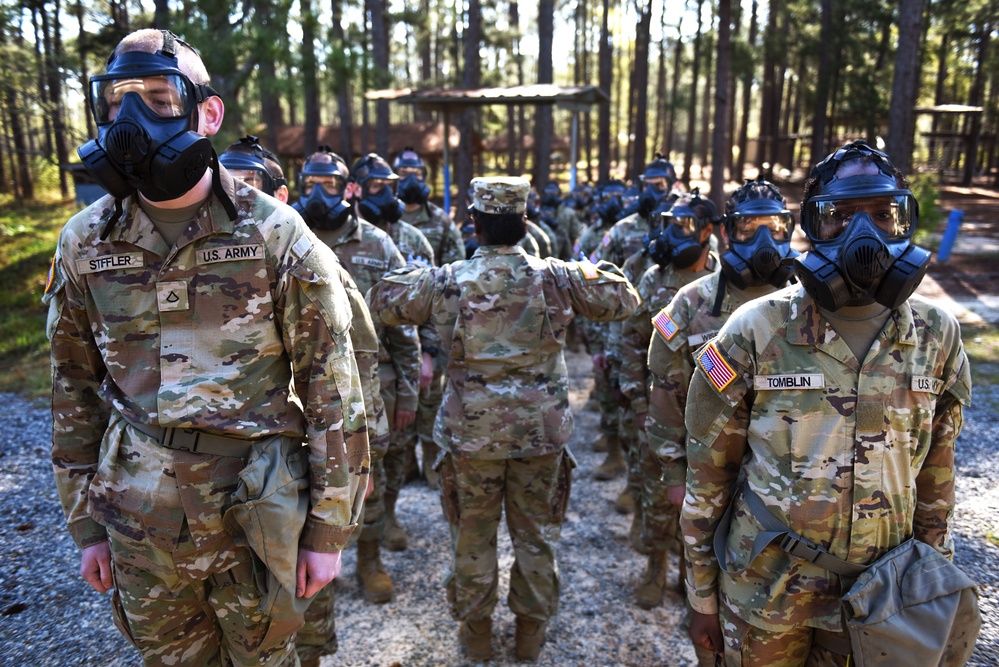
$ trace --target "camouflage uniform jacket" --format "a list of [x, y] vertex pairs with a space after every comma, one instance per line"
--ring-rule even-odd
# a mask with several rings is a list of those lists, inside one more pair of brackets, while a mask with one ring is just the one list
[[440, 330], [448, 353], [448, 378], [444, 398], [435, 423], [434, 439], [442, 448], [472, 458], [493, 459], [535, 456], [558, 452], [570, 438], [573, 423], [568, 401], [568, 376], [563, 352], [567, 327], [576, 314], [599, 320], [625, 318], [637, 304], [637, 294], [615, 266], [533, 259], [517, 246], [480, 246], [471, 259], [438, 268], [419, 268], [391, 273], [367, 295], [371, 312], [387, 323], [432, 321]]
[[578, 211], [573, 207], [564, 204], [558, 208], [555, 229], [557, 238], [552, 241], [558, 254], [556, 256], [562, 259], [570, 259], [569, 255], [577, 240], [585, 229], [587, 216], [586, 210]]
[[[363, 219], [351, 217], [343, 227], [334, 231], [320, 230], [316, 232], [319, 238], [333, 249], [343, 266], [351, 275], [359, 291], [363, 294], [385, 274], [405, 265], [405, 261], [389, 235]], [[415, 410], [418, 400], [419, 373], [422, 362], [420, 351], [420, 344], [416, 329], [410, 326], [386, 327], [374, 319], [379, 341], [379, 373], [384, 384], [394, 383], [397, 394], [397, 409]]]
[[234, 480], [242, 459], [159, 448], [151, 452], [130, 449], [122, 416], [132, 423], [256, 439], [279, 434], [306, 439], [312, 466], [311, 502], [300, 546], [322, 553], [341, 549], [356, 525], [366, 488], [369, 459], [363, 399], [349, 336], [350, 306], [337, 272], [337, 258], [312, 233], [293, 209], [247, 186], [235, 191], [233, 179], [222, 169], [222, 184], [234, 202], [239, 217], [232, 222], [220, 202], [211, 195], [173, 248], [167, 245], [133, 197], [124, 201], [124, 214], [103, 242], [99, 237], [114, 207], [109, 195], [72, 217], [62, 230], [46, 292], [53, 376], [53, 458], [55, 478], [71, 534], [81, 549], [105, 540], [105, 526], [172, 551], [185, 520], [199, 549], [225, 535], [221, 514], [230, 498], [219, 479]]
[[540, 247], [532, 235], [528, 233], [521, 240], [518, 244], [519, 247], [523, 248], [528, 255], [537, 258], [542, 258]]
[[688, 395], [685, 423], [689, 434], [687, 490], [681, 520], [687, 556], [689, 596], [694, 610], [711, 614], [717, 607], [716, 590], [731, 609], [752, 625], [770, 631], [785, 631], [794, 626], [841, 629], [840, 578], [771, 544], [751, 564], [746, 561], [760, 526], [748, 511], [741, 493], [736, 497], [728, 546], [730, 568], [747, 568], [735, 577], [720, 573], [711, 547], [715, 528], [732, 497], [739, 473], [781, 521], [838, 557], [860, 564], [869, 564], [912, 535], [952, 557], [948, 528], [954, 505], [954, 445], [962, 426], [962, 406], [970, 400], [970, 371], [956, 318], [916, 295], [892, 312], [862, 364], [820, 314], [814, 301], [797, 284], [739, 308], [711, 342], [700, 349]]
[[545, 258], [555, 256], [553, 242], [551, 238], [539, 224], [527, 219], [526, 224], [528, 234], [534, 239], [537, 244], [539, 253], [538, 257]]
[[663, 479], [667, 485], [684, 485], [686, 477], [686, 429], [684, 425], [684, 412], [687, 401], [687, 391], [694, 368], [694, 353], [706, 342], [712, 339], [734, 310], [749, 300], [771, 293], [776, 289], [768, 285], [747, 290], [740, 290], [727, 283], [718, 316], [712, 315], [721, 272], [714, 272], [683, 286], [666, 307], [660, 310], [651, 322], [654, 330], [648, 349], [648, 366], [651, 383], [646, 429], [646, 433], [651, 450], [658, 458], [663, 467]]
[[[577, 260], [586, 258], [595, 263], [599, 261], [595, 253], [605, 232], [611, 228], [607, 225], [600, 226], [599, 220], [584, 231], [573, 248], [573, 259]], [[587, 352], [592, 355], [600, 354], [605, 352], [605, 344], [606, 331], [604, 325], [585, 319], [581, 319], [579, 325], [586, 343]]]
[[404, 211], [402, 220], [414, 226], [423, 233], [433, 248], [437, 265], [442, 265], [465, 259], [464, 244], [460, 231], [451, 218], [442, 208], [429, 201], [424, 205], [412, 211]]
[[[418, 262], [423, 261], [430, 265], [437, 265], [436, 259], [433, 248], [425, 235], [416, 227], [404, 221], [400, 221], [378, 228], [388, 233], [404, 258], [408, 261], [414, 260]], [[427, 349], [439, 349], [441, 345], [439, 336], [434, 328], [428, 325], [422, 325], [417, 328], [421, 347], [421, 351]]]
[[714, 256], [709, 255], [706, 268], [697, 272], [676, 268], [671, 264], [664, 268], [655, 263], [649, 267], [637, 282], [637, 289], [642, 302], [631, 317], [622, 323], [619, 382], [622, 393], [631, 403], [631, 408], [637, 413], [648, 412], [648, 372], [647, 357], [650, 341], [653, 335], [653, 317], [669, 304], [679, 289], [693, 281], [716, 272], [720, 264]]

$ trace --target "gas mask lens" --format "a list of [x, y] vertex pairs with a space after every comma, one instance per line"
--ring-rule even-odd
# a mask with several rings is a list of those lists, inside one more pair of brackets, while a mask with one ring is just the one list
[[403, 179], [411, 175], [415, 176], [418, 180], [423, 181], [423, 170], [417, 167], [399, 167], [395, 169], [395, 171], [399, 178]]
[[793, 227], [793, 216], [789, 213], [762, 215], [750, 215], [730, 214], [728, 221], [728, 233], [733, 242], [747, 242], [751, 240], [759, 229], [764, 227], [769, 228], [773, 240], [778, 243], [790, 240]]
[[700, 219], [694, 216], [676, 216], [667, 214], [662, 217], [664, 221], [672, 226], [674, 233], [682, 237], [693, 238], [701, 229], [703, 225]]
[[369, 178], [364, 187], [366, 195], [376, 195], [387, 187], [394, 193], [395, 191], [395, 179], [377, 178]]
[[337, 195], [341, 193], [343, 188], [343, 178], [333, 175], [303, 175], [301, 184], [302, 194], [306, 196], [311, 193], [315, 185], [320, 185], [328, 195]]
[[264, 190], [264, 177], [262, 173], [258, 171], [250, 169], [229, 169], [230, 174], [235, 178], [240, 180], [249, 185], [259, 190]]
[[184, 76], [173, 73], [153, 74], [130, 78], [105, 75], [91, 78], [90, 89], [91, 104], [96, 122], [100, 125], [111, 123], [116, 117], [125, 95], [129, 93], [135, 93], [140, 97], [144, 105], [156, 116], [166, 119], [175, 119], [185, 117], [190, 113], [195, 97], [192, 84]]
[[802, 216], [802, 224], [808, 238], [814, 242], [828, 241], [839, 237], [847, 228], [857, 214], [866, 214], [882, 234], [889, 239], [905, 239], [911, 234], [916, 218], [917, 207], [914, 197], [907, 192], [865, 198], [835, 199], [816, 197], [806, 203]]

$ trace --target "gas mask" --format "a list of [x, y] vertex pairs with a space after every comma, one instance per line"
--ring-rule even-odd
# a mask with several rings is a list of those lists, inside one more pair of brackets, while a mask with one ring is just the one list
[[790, 242], [794, 227], [794, 219], [790, 211], [784, 209], [783, 202], [772, 199], [756, 199], [739, 203], [733, 212], [727, 215], [724, 222], [729, 241], [729, 249], [721, 255], [721, 266], [727, 280], [738, 289], [769, 284], [778, 288], [785, 285], [791, 274], [791, 266], [785, 259], [797, 257], [798, 253], [790, 248]]
[[362, 217], [371, 222], [381, 222], [392, 224], [400, 221], [403, 211], [403, 205], [390, 188], [386, 186], [374, 194], [365, 193], [359, 202], [359, 211]]
[[612, 196], [595, 205], [595, 210], [603, 225], [613, 225], [615, 222], [623, 217], [624, 210], [618, 197]]
[[660, 225], [655, 232], [650, 232], [648, 251], [650, 258], [663, 268], [672, 264], [676, 269], [685, 269], [696, 263], [701, 256], [707, 242], [700, 242], [701, 231], [713, 221], [713, 206], [707, 207], [711, 202], [697, 196], [701, 216], [689, 198], [677, 202], [670, 208], [660, 213]]
[[177, 199], [197, 184], [216, 157], [209, 139], [195, 132], [198, 126], [198, 104], [217, 94], [209, 85], [193, 84], [179, 68], [176, 53], [177, 38], [165, 32], [163, 49], [155, 53], [129, 52], [111, 56], [106, 74], [92, 77], [90, 83], [90, 106], [98, 127], [98, 136], [77, 149], [81, 161], [93, 177], [119, 201], [137, 191], [153, 202]]
[[898, 189], [894, 177], [882, 171], [878, 174], [863, 174], [834, 179], [823, 186], [822, 194], [809, 198], [802, 210], [802, 226], [812, 245], [812, 249], [795, 259], [795, 271], [804, 288], [823, 309], [834, 311], [845, 306], [868, 305], [875, 302], [892, 309], [897, 308], [911, 295], [925, 274], [930, 260], [930, 252], [910, 243], [918, 218], [918, 202], [909, 190]]
[[657, 207], [663, 194], [664, 193], [653, 185], [648, 185], [642, 191], [636, 200], [637, 204], [636, 210], [641, 217], [648, 217]]
[[319, 230], [333, 231], [339, 229], [347, 221], [352, 206], [343, 200], [340, 194], [330, 194], [319, 184], [313, 186], [308, 196], [294, 203], [293, 208], [300, 213], [305, 221], [312, 229]]
[[408, 174], [398, 182], [398, 197], [404, 204], [421, 204], [426, 202], [430, 194], [430, 188], [425, 182], [421, 180], [414, 174]]

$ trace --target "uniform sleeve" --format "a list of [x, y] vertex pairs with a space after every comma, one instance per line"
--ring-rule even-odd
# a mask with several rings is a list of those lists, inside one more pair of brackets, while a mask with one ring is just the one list
[[[632, 315], [622, 323], [619, 379], [621, 391], [630, 402], [632, 410], [636, 413], [648, 412], [649, 408], [647, 381], [647, 360], [649, 341], [652, 335], [652, 324], [647, 302], [643, 300]], [[641, 284], [638, 291], [640, 296], [645, 292]]]
[[596, 265], [588, 262], [579, 262], [561, 263], [569, 283], [571, 303], [577, 314], [595, 321], [620, 321], [632, 314], [641, 302], [638, 293], [617, 267], [603, 261]]
[[686, 475], [686, 430], [684, 422], [684, 413], [687, 402], [687, 392], [693, 370], [688, 347], [686, 342], [676, 348], [669, 347], [659, 331], [653, 333], [648, 352], [648, 362], [651, 379], [651, 390], [646, 428], [646, 433], [651, 451], [659, 460], [663, 468], [663, 478], [666, 484], [672, 486], [685, 484]]
[[963, 405], [970, 401], [971, 385], [970, 367], [959, 338], [959, 334], [955, 333], [954, 352], [944, 371], [944, 377], [948, 378], [948, 387], [938, 400], [932, 424], [931, 444], [925, 460], [916, 478], [917, 502], [913, 520], [913, 529], [915, 538], [932, 546], [949, 558], [953, 558], [953, 548], [949, 528], [955, 505], [955, 478], [954, 467], [955, 445], [963, 426]]
[[291, 362], [296, 393], [303, 403], [312, 475], [310, 507], [300, 545], [304, 549], [319, 552], [331, 552], [343, 549], [360, 518], [370, 465], [369, 448], [363, 392], [349, 332], [353, 310], [338, 274], [339, 264], [331, 249], [314, 239], [312, 244], [279, 286], [278, 311], [286, 349]]
[[[747, 449], [747, 433], [750, 411], [744, 376], [740, 375], [719, 388], [725, 377], [715, 372], [717, 367], [704, 360], [702, 350], [689, 387], [685, 421], [690, 436], [687, 442], [687, 461], [686, 494], [680, 522], [688, 568], [687, 573], [688, 598], [693, 609], [701, 613], [716, 613], [718, 609], [717, 594], [718, 565], [713, 550], [714, 533], [731, 499], [743, 457]], [[735, 368], [731, 359], [725, 362]]]
[[101, 442], [110, 420], [110, 407], [99, 397], [99, 389], [107, 372], [97, 344], [93, 337], [82, 288], [64, 268], [62, 251], [67, 241], [61, 238], [43, 300], [48, 303], [47, 333], [51, 346], [53, 439], [51, 452], [56, 485], [70, 534], [80, 549], [106, 541], [106, 529], [89, 516], [89, 488], [97, 469]]
[[443, 231], [441, 243], [439, 262], [440, 265], [448, 264], [465, 259], [464, 243], [460, 231], [449, 216], [442, 211], [441, 214], [441, 223]]

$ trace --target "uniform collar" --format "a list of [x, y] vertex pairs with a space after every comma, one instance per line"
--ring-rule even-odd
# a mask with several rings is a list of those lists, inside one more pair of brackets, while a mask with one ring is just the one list
[[474, 252], [473, 257], [496, 255], [520, 255], [527, 256], [526, 252], [521, 246], [499, 245], [491, 245], [487, 246], [479, 246]]
[[[787, 339], [791, 344], [800, 345], [821, 344], [837, 336], [829, 323], [820, 313], [816, 303], [800, 284], [791, 296], [787, 332]], [[886, 336], [889, 341], [904, 345], [915, 345], [917, 341], [914, 320], [907, 301], [890, 314], [881, 335]]]

